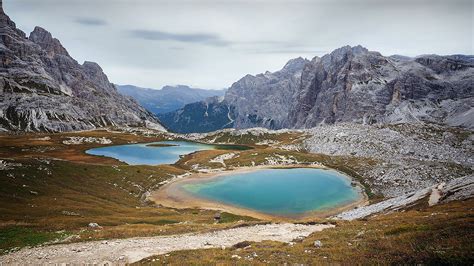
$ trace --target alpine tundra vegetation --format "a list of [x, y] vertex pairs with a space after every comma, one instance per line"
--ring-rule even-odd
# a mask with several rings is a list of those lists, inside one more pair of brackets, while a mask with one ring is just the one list
[[[246, 265], [383, 264], [474, 264], [474, 62], [472, 36], [472, 0], [403, 2], [339, 1], [119, 1], [0, 0], [0, 265], [92, 264], [105, 265]], [[45, 24], [70, 50], [37, 23]], [[254, 75], [247, 72], [267, 69], [282, 69]], [[404, 21], [388, 19], [402, 13], [408, 16]], [[18, 27], [5, 12], [3, 7], [20, 22]], [[99, 61], [79, 63], [71, 54], [82, 61], [90, 57]], [[21, 29], [34, 29], [28, 36]], [[408, 56], [385, 54], [407, 52]], [[354, 43], [367, 43], [367, 48]]]

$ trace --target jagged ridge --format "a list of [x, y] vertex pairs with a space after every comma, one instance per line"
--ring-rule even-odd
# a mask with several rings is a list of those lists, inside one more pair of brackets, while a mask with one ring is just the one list
[[42, 131], [55, 132], [91, 129], [107, 126], [146, 126], [164, 130], [155, 117], [130, 98], [125, 97], [119, 94], [113, 84], [111, 84], [99, 65], [92, 62], [86, 62], [82, 65], [78, 64], [68, 53], [58, 40], [52, 37], [51, 33], [40, 27], [36, 27], [29, 37], [15, 26], [15, 24], [4, 12], [0, 2], [0, 130], [15, 131]]
[[[254, 76], [248, 75], [233, 84], [226, 94], [221, 104], [228, 105], [228, 109], [234, 111], [235, 119], [233, 127], [237, 128], [264, 127], [272, 129], [287, 128], [309, 128], [322, 124], [331, 124], [343, 122], [349, 122], [365, 124], [426, 122], [474, 129], [474, 57], [462, 55], [443, 56], [433, 55], [426, 55], [413, 58], [401, 56], [386, 57], [377, 52], [372, 52], [361, 46], [344, 46], [322, 57], [315, 57], [310, 61], [299, 58], [290, 60], [282, 70], [274, 73], [268, 72]], [[203, 113], [198, 108], [204, 104], [193, 104], [194, 108], [186, 107], [170, 115], [176, 118], [166, 123], [173, 128], [181, 128], [184, 126], [172, 124], [187, 121], [179, 116], [188, 116], [188, 112]], [[219, 121], [225, 118], [216, 116]], [[196, 116], [193, 121], [200, 121]]]

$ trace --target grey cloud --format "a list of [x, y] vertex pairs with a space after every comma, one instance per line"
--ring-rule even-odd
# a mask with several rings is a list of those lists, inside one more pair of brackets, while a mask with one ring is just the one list
[[253, 53], [257, 53], [274, 54], [311, 54], [316, 55], [325, 54], [331, 51], [322, 50], [302, 49], [270, 49], [268, 50], [254, 50], [249, 52]]
[[41, 25], [59, 39], [68, 50], [78, 61], [91, 60], [99, 62], [111, 80], [117, 83], [130, 83], [148, 87], [161, 87], [168, 84], [188, 83], [198, 87], [219, 88], [228, 86], [246, 74], [281, 69], [288, 59], [300, 56], [310, 58], [323, 55], [340, 46], [361, 44], [371, 50], [380, 52], [385, 55], [398, 54], [412, 56], [429, 53], [446, 54], [473, 54], [472, 25], [472, 0], [260, 0], [256, 1], [242, 0], [227, 1], [223, 0], [182, 1], [156, 0], [3, 0], [4, 9], [23, 31], [30, 31], [36, 25]]
[[186, 48], [182, 47], [172, 46], [174, 47], [170, 47], [167, 49], [174, 50], [183, 50]]
[[330, 51], [315, 47], [306, 46], [302, 46], [295, 43], [289, 42], [267, 41], [253, 41], [251, 42], [243, 42], [239, 43], [242, 44], [235, 49], [251, 54], [308, 54], [319, 55], [324, 54], [330, 52]]
[[173, 41], [188, 43], [198, 43], [210, 45], [215, 46], [227, 46], [231, 43], [222, 39], [218, 35], [206, 33], [183, 34], [181, 33], [170, 33], [161, 31], [153, 30], [133, 30], [129, 32], [133, 37], [147, 40], [160, 41], [164, 41], [168, 40]]
[[79, 17], [81, 18], [76, 18], [75, 21], [76, 23], [88, 26], [102, 26], [107, 24], [108, 23], [104, 20], [96, 18]]

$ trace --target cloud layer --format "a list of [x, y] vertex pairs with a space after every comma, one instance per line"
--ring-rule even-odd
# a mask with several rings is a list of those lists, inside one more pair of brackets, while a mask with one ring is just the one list
[[412, 56], [423, 54], [473, 54], [473, 0], [262, 0], [67, 0], [3, 0], [4, 9], [23, 31], [29, 32], [37, 25], [47, 29], [62, 42], [72, 56], [80, 62], [86, 60], [99, 62], [113, 83], [132, 84], [144, 87], [160, 88], [165, 85], [182, 84], [205, 88], [220, 88], [227, 87], [246, 74], [254, 74], [281, 69], [289, 59], [301, 56], [310, 59], [324, 54], [344, 45], [362, 45], [385, 55], [398, 54]]
[[99, 18], [81, 17], [80, 18], [76, 18], [75, 21], [76, 23], [88, 26], [103, 26], [107, 24], [107, 22], [106, 21]]
[[142, 39], [146, 40], [161, 41], [172, 41], [188, 43], [194, 43], [210, 45], [219, 46], [225, 46], [229, 44], [229, 43], [223, 40], [218, 36], [214, 34], [206, 33], [182, 34], [184, 33], [169, 33], [161, 31], [155, 30], [131, 30], [130, 32], [131, 36]]

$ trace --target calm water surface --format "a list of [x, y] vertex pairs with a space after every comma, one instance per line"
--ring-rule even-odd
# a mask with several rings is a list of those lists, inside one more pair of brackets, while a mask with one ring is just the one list
[[[274, 215], [285, 216], [295, 216], [309, 212], [329, 209], [359, 200], [360, 195], [357, 188], [353, 187], [349, 178], [333, 170], [306, 168], [294, 168], [292, 169], [264, 169], [243, 173], [236, 173], [210, 179], [181, 184], [181, 189], [197, 197], [245, 208]], [[164, 141], [160, 142], [122, 145], [94, 148], [85, 152], [89, 154], [105, 156], [114, 158], [132, 165], [147, 165], [172, 164], [179, 160], [180, 156], [201, 150], [224, 149], [245, 149], [249, 147], [230, 145], [210, 145], [184, 141]], [[150, 146], [150, 144], [164, 144], [173, 146]]]
[[295, 168], [291, 169], [266, 169], [249, 172], [226, 175], [210, 180], [205, 180], [181, 185], [183, 190], [195, 196], [269, 214], [283, 216], [294, 216], [308, 212], [326, 210], [356, 201], [360, 198], [359, 189], [352, 186], [349, 178], [337, 172], [332, 170], [305, 168]]
[[[226, 149], [231, 149], [238, 150], [249, 149], [245, 146], [231, 145], [211, 145], [185, 141], [163, 141], [161, 142], [145, 143], [110, 146], [90, 149], [86, 151], [87, 154], [111, 157], [132, 165], [147, 165], [172, 164], [178, 161], [181, 155], [185, 155], [197, 151], [203, 150]], [[162, 144], [173, 145], [171, 146], [149, 146], [153, 144]]]

